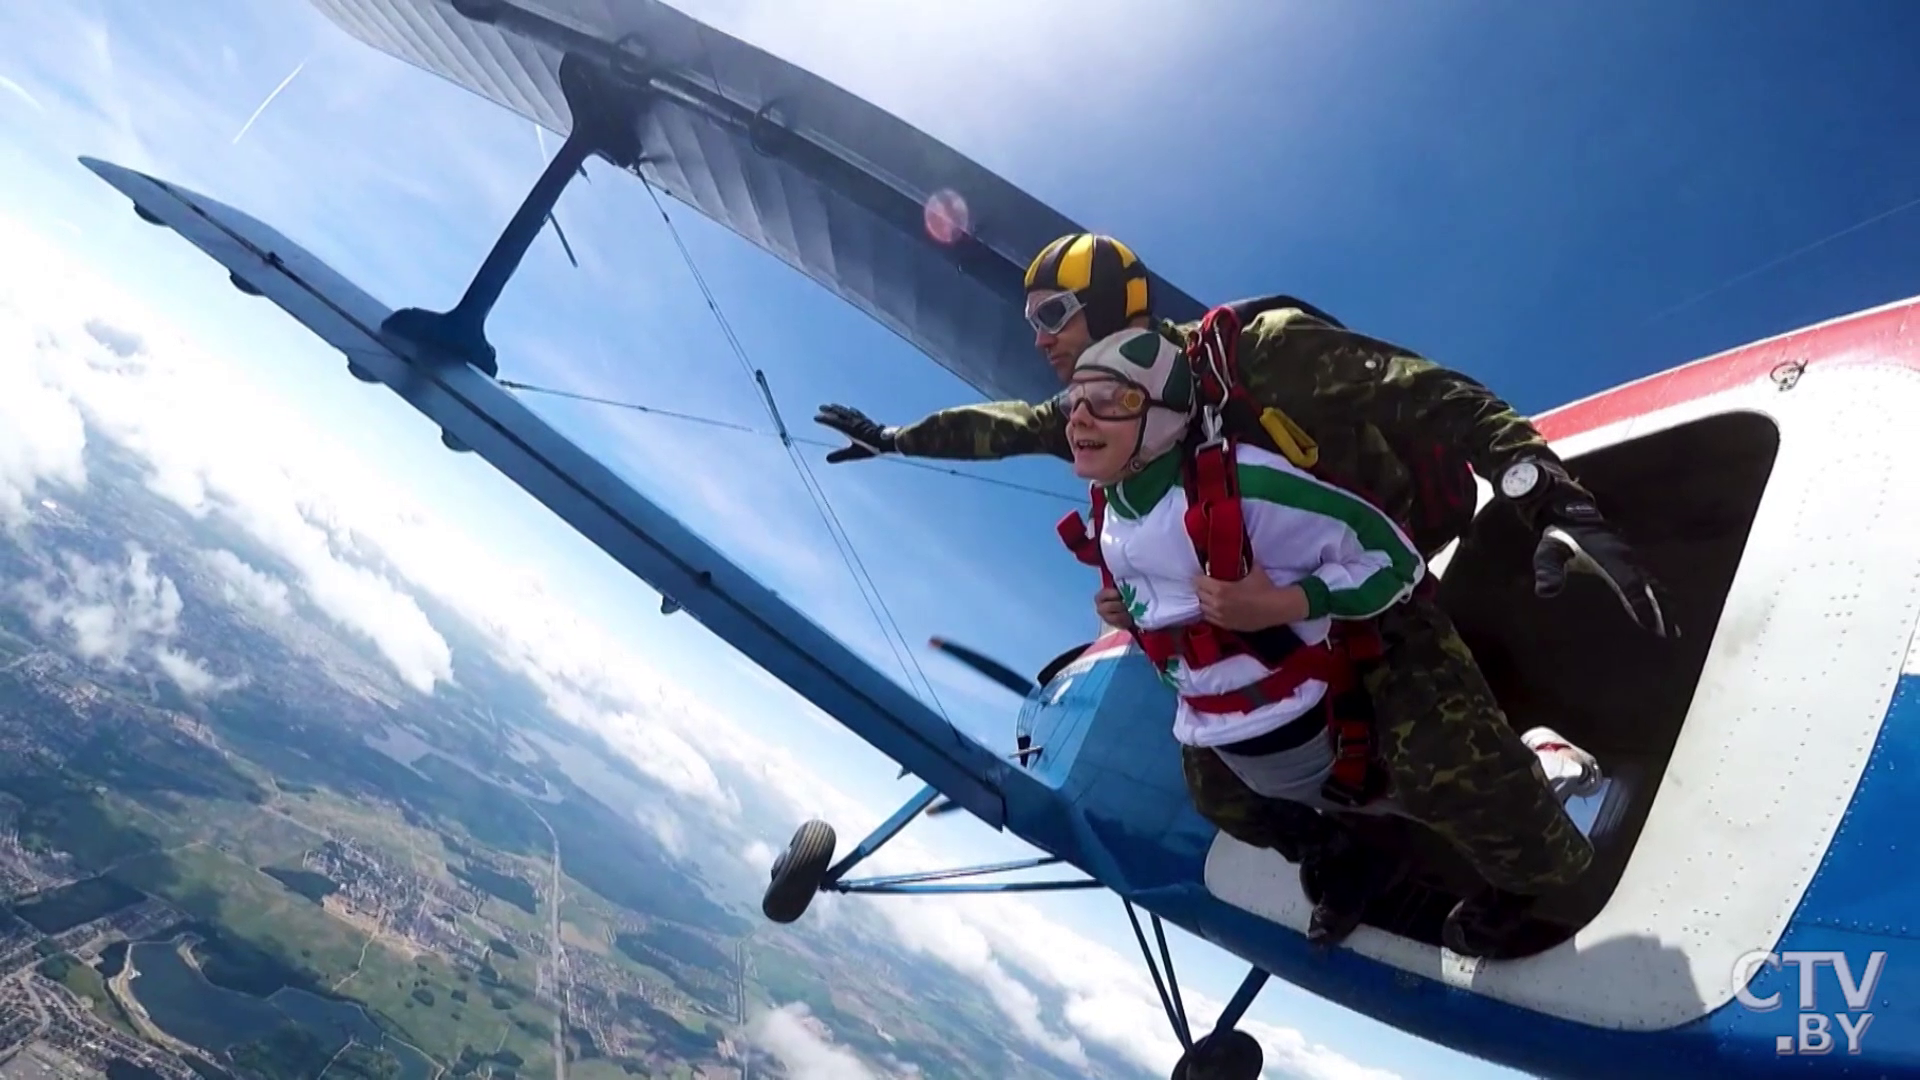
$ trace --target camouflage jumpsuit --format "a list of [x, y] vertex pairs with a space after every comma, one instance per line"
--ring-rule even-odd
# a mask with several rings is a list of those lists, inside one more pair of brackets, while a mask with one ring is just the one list
[[[1241, 378], [1258, 407], [1276, 407], [1297, 422], [1318, 444], [1320, 473], [1394, 515], [1427, 558], [1464, 533], [1474, 514], [1476, 494], [1470, 469], [1488, 478], [1522, 454], [1558, 462], [1536, 429], [1480, 383], [1395, 346], [1339, 327], [1291, 306], [1248, 319], [1239, 347]], [[1450, 619], [1429, 594], [1419, 593], [1377, 619], [1391, 662], [1375, 665], [1363, 679], [1377, 712], [1376, 739], [1397, 800], [1407, 813], [1450, 841], [1490, 885], [1532, 895], [1575, 879], [1590, 864], [1592, 848], [1551, 793], [1535, 756], [1515, 733]], [[982, 460], [1040, 453], [1070, 459], [1060, 398], [1040, 404], [994, 403], [943, 410], [895, 431], [897, 451], [919, 457]], [[1259, 797], [1209, 751], [1183, 747], [1187, 781], [1197, 809], [1224, 832], [1252, 845], [1273, 848], [1294, 862], [1326, 832], [1326, 822], [1307, 806]], [[1161, 331], [1179, 342], [1193, 326], [1162, 322]]]

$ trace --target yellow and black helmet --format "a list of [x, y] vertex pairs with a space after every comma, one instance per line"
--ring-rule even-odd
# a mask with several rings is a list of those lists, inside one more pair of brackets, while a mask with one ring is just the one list
[[1054, 289], [1074, 292], [1086, 312], [1090, 336], [1096, 341], [1125, 327], [1133, 319], [1150, 313], [1150, 299], [1146, 268], [1130, 248], [1110, 236], [1082, 232], [1066, 235], [1047, 245], [1033, 260], [1024, 276], [1026, 291]]

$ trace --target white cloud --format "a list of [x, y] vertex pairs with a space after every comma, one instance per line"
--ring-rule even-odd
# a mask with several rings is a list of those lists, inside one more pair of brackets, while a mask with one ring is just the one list
[[0, 90], [12, 95], [20, 101], [32, 108], [35, 112], [44, 114], [45, 108], [37, 99], [18, 83], [11, 79], [0, 75]]
[[135, 651], [144, 651], [177, 633], [182, 601], [172, 580], [152, 572], [149, 554], [136, 545], [128, 545], [127, 567], [96, 563], [77, 554], [64, 555], [64, 573], [56, 570], [16, 586], [37, 629], [46, 634], [58, 626], [70, 634], [72, 649], [83, 659], [112, 668], [125, 668]]
[[831, 1033], [802, 1003], [794, 1003], [761, 1013], [750, 1025], [749, 1038], [780, 1060], [792, 1080], [883, 1080], [853, 1052], [834, 1044]]
[[[0, 294], [12, 302], [0, 310], [0, 342], [31, 342], [26, 363], [0, 366], [0, 414], [16, 407], [34, 410], [0, 437], [0, 512], [42, 477], [81, 482], [79, 417], [82, 410], [104, 433], [146, 458], [154, 472], [149, 487], [195, 515], [222, 512], [291, 565], [306, 598], [335, 622], [371, 642], [406, 684], [424, 692], [451, 678], [451, 650], [410, 595], [385, 576], [347, 559], [354, 542], [329, 494], [334, 488], [323, 462], [328, 441], [284, 416], [241, 409], [232, 388], [178, 333], [124, 330], [137, 309], [128, 302], [119, 313], [90, 311], [87, 304], [104, 302], [99, 285], [27, 253], [47, 250], [12, 223], [0, 223], [0, 244], [15, 256], [0, 266]], [[260, 447], [285, 446], [287, 455], [262, 454]], [[22, 394], [6, 394], [9, 379]]]
[[294, 612], [287, 585], [275, 576], [256, 569], [225, 548], [203, 553], [203, 558], [212, 572], [221, 579], [224, 598], [232, 605], [248, 608], [272, 617], [288, 617]]
[[151, 555], [137, 544], [127, 545], [127, 564], [97, 563], [73, 552], [61, 555], [62, 567], [48, 565], [39, 576], [13, 585], [11, 591], [40, 633], [66, 641], [72, 652], [82, 660], [113, 670], [133, 670], [135, 659], [150, 661], [190, 696], [213, 694], [237, 685], [237, 681], [217, 677], [201, 661], [168, 644], [178, 634], [183, 602], [173, 581], [153, 568]]
[[222, 678], [209, 671], [205, 664], [178, 650], [162, 646], [154, 649], [154, 658], [161, 671], [175, 682], [184, 693], [192, 697], [203, 697], [239, 686], [245, 681], [244, 677]]
[[84, 424], [78, 411], [62, 393], [43, 379], [32, 323], [0, 297], [0, 524], [16, 528], [27, 520], [27, 500], [48, 482], [74, 487], [84, 486]]

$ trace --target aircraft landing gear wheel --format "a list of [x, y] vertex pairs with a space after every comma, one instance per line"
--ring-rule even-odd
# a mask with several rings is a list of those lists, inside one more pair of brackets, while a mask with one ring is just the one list
[[832, 827], [823, 821], [814, 820], [804, 823], [792, 837], [786, 850], [775, 862], [770, 875], [770, 883], [763, 897], [763, 914], [773, 922], [787, 924], [795, 921], [803, 914], [818, 891], [832, 860], [836, 843], [836, 835]]
[[1171, 1080], [1258, 1080], [1264, 1066], [1264, 1054], [1258, 1042], [1249, 1034], [1237, 1028], [1224, 1033], [1209, 1034], [1196, 1041], [1192, 1048], [1181, 1057], [1171, 1075]]

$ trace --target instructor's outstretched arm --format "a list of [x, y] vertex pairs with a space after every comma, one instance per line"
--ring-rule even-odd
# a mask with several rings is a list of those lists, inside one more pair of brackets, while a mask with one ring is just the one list
[[1042, 453], [1070, 461], [1071, 454], [1057, 398], [1035, 405], [1017, 401], [963, 406], [937, 411], [916, 422], [899, 426], [882, 426], [850, 406], [825, 405], [814, 420], [845, 435], [852, 444], [826, 456], [829, 464], [858, 460], [886, 453], [954, 460], [994, 460]]

